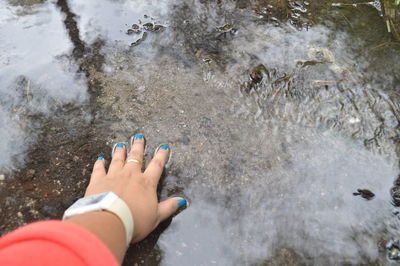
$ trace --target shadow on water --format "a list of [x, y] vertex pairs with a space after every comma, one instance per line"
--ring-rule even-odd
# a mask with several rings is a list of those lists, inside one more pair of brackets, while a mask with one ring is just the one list
[[[398, 213], [391, 203], [390, 190], [398, 173], [399, 105], [399, 59], [398, 46], [386, 32], [377, 5], [331, 5], [336, 1], [231, 1], [222, 3], [218, 1], [103, 1], [66, 1], [71, 15], [61, 12], [51, 3], [37, 3], [38, 12], [20, 15], [12, 5], [0, 10], [9, 16], [0, 27], [1, 37], [27, 23], [19, 35], [30, 33], [35, 37], [43, 26], [56, 28], [57, 35], [48, 37], [52, 45], [41, 44], [42, 49], [55, 48], [48, 58], [40, 56], [46, 51], [36, 50], [22, 59], [17, 56], [30, 50], [22, 40], [10, 38], [10, 42], [0, 47], [7, 52], [3, 62], [17, 60], [1, 70], [0, 75], [9, 79], [0, 92], [8, 97], [0, 111], [11, 114], [13, 104], [25, 99], [8, 88], [16, 85], [17, 72], [42, 89], [34, 92], [33, 97], [45, 99], [39, 92], [44, 90], [50, 99], [84, 106], [81, 112], [90, 114], [87, 122], [78, 124], [110, 146], [136, 132], [144, 132], [148, 141], [146, 156], [148, 161], [158, 143], [169, 142], [173, 150], [172, 161], [160, 186], [160, 199], [179, 194], [189, 199], [190, 207], [159, 229], [147, 239], [129, 250], [125, 265], [137, 263], [149, 265], [274, 265], [388, 263], [384, 243], [398, 237]], [[72, 90], [70, 99], [54, 88], [65, 88], [66, 84], [77, 84], [77, 88], [86, 82], [90, 90], [89, 100], [74, 100], [82, 91]], [[65, 31], [62, 24], [64, 15], [76, 21], [75, 40], [69, 41], [71, 30]], [[14, 136], [26, 134], [25, 128], [5, 122], [11, 129], [3, 131]], [[354, 194], [359, 189], [370, 189], [374, 195], [370, 201]], [[60, 70], [60, 54], [73, 55], [69, 60], [69, 68]], [[32, 62], [45, 59], [42, 68], [24, 67], [20, 60]], [[37, 75], [51, 68], [48, 80], [36, 80]], [[33, 22], [46, 14], [57, 14], [39, 23]], [[3, 157], [4, 166], [10, 167], [12, 157]], [[45, 101], [43, 114], [53, 117]], [[77, 55], [77, 39], [83, 53]], [[96, 152], [102, 148], [93, 143]]]

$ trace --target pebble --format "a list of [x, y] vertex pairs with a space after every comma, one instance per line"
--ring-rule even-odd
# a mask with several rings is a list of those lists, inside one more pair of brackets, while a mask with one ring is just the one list
[[399, 250], [400, 241], [398, 240], [391, 240], [387, 243], [386, 247], [388, 251], [388, 255], [389, 259], [398, 261], [399, 259], [400, 261], [400, 248]]
[[5, 175], [4, 174], [0, 174], [0, 181], [4, 181], [5, 179]]
[[23, 214], [20, 212], [18, 212], [17, 215], [20, 219], [21, 218], [23, 217]]
[[47, 217], [55, 217], [55, 216], [57, 213], [57, 208], [54, 206], [50, 205], [46, 205], [42, 207], [41, 210], [40, 210], [43, 215]]
[[29, 169], [27, 172], [27, 178], [32, 179], [34, 176], [36, 172], [34, 169]]

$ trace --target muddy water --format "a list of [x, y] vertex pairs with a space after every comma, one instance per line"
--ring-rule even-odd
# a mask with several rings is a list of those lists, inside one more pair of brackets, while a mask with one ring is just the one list
[[[90, 121], [88, 127], [110, 146], [116, 141], [124, 141], [135, 132], [143, 132], [147, 139], [146, 159], [150, 159], [153, 151], [159, 143], [169, 142], [173, 151], [172, 158], [160, 187], [160, 199], [176, 194], [188, 198], [191, 207], [178, 215], [146, 252], [135, 247], [128, 251], [126, 266], [137, 262], [149, 265], [184, 265], [333, 264], [388, 263], [385, 250], [379, 247], [385, 241], [398, 238], [398, 222], [389, 192], [398, 173], [398, 94], [399, 48], [386, 32], [376, 5], [332, 6], [332, 1], [299, 2], [286, 4], [276, 1], [214, 3], [169, 1], [146, 2], [140, 1], [72, 1], [68, 2], [69, 12], [76, 14], [77, 29], [62, 30], [62, 19], [66, 14], [51, 2], [17, 6], [3, 2], [2, 12], [11, 12], [19, 18], [13, 21], [26, 32], [40, 30], [41, 25], [60, 28], [47, 32], [50, 42], [39, 47], [59, 47], [49, 58], [44, 66], [53, 71], [64, 64], [57, 59], [66, 54], [70, 68], [55, 73], [50, 81], [34, 80], [40, 72], [33, 65], [26, 74], [20, 61], [9, 65], [42, 88], [48, 88], [49, 101], [42, 113], [52, 116], [51, 102], [73, 100], [78, 106], [83, 96], [78, 89], [69, 97], [50, 93], [70, 83], [80, 89], [82, 74], [76, 74], [76, 69], [83, 69], [91, 98], [82, 105]], [[77, 32], [81, 43], [85, 43], [84, 57], [72, 56], [71, 32]], [[251, 82], [249, 70], [262, 63], [266, 70], [260, 83]], [[369, 201], [351, 194], [360, 188], [372, 190], [376, 197]], [[30, 49], [24, 47], [11, 53], [8, 43], [3, 49], [13, 58]], [[21, 135], [26, 134], [23, 126], [10, 124], [14, 131]], [[24, 18], [36, 21], [29, 27], [21, 27]], [[51, 19], [36, 23], [43, 14], [50, 14]], [[40, 58], [44, 51], [36, 50], [32, 54]], [[60, 79], [57, 75], [72, 77], [73, 81]], [[15, 48], [22, 43], [12, 37]], [[2, 70], [1, 76], [16, 77]], [[20, 96], [16, 94], [9, 102], [18, 101]], [[13, 91], [2, 85], [2, 93]], [[91, 57], [95, 50], [102, 56]], [[6, 19], [3, 25], [10, 25], [10, 19]], [[3, 27], [2, 36], [8, 31]]]

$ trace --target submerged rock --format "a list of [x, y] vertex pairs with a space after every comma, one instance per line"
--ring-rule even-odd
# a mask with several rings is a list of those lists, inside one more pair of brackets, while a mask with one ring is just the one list
[[146, 39], [148, 33], [151, 32], [159, 32], [163, 31], [166, 27], [162, 25], [158, 24], [154, 24], [153, 22], [149, 22], [142, 24], [141, 20], [140, 22], [140, 19], [138, 24], [133, 24], [130, 29], [128, 29], [126, 33], [127, 35], [140, 34], [142, 33], [142, 37], [131, 43], [132, 48], [133, 47], [138, 45]]
[[138, 34], [142, 32], [142, 30], [141, 30], [139, 25], [137, 24], [133, 24], [130, 29], [128, 29], [126, 33], [127, 35]]
[[[143, 30], [150, 32], [157, 32], [161, 31], [165, 29], [165, 26], [158, 24], [153, 24], [152, 22], [148, 22], [148, 23], [143, 24]], [[139, 27], [137, 24], [136, 26], [138, 26], [138, 28], [135, 30], [140, 30]]]
[[400, 259], [400, 241], [398, 240], [391, 240], [387, 243], [386, 248], [388, 251], [388, 257], [390, 260], [394, 260], [399, 261]]
[[131, 43], [131, 47], [139, 45], [141, 42], [145, 41], [145, 40], [147, 37], [147, 32], [144, 32], [142, 36], [142, 37], [135, 41], [136, 42]]
[[262, 81], [263, 77], [263, 72], [266, 73], [267, 73], [267, 69], [266, 68], [263, 64], [259, 64], [259, 65], [251, 69], [250, 74], [250, 76], [253, 82], [258, 83], [260, 83]]
[[134, 32], [134, 30], [132, 29], [128, 29], [126, 33], [128, 35], [132, 35]]
[[166, 27], [162, 25], [154, 25], [153, 30], [155, 32], [163, 31]]
[[146, 23], [143, 25], [143, 28], [147, 31], [153, 31], [154, 27], [154, 24], [150, 22]]

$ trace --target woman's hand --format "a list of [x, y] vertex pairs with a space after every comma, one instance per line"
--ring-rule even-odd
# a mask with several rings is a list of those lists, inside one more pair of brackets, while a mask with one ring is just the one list
[[158, 224], [172, 215], [180, 208], [186, 206], [186, 200], [179, 197], [174, 197], [159, 203], [156, 195], [157, 186], [165, 165], [168, 160], [170, 151], [168, 145], [161, 145], [146, 169], [142, 172], [142, 164], [144, 156], [144, 137], [140, 134], [136, 134], [130, 151], [126, 159], [126, 148], [124, 144], [118, 144], [115, 149], [109, 168], [106, 172], [104, 159], [99, 157], [94, 166], [90, 181], [86, 191], [85, 196], [89, 196], [104, 192], [112, 191], [125, 201], [131, 210], [134, 220], [135, 227], [132, 242], [137, 242], [143, 239], [158, 226]]

